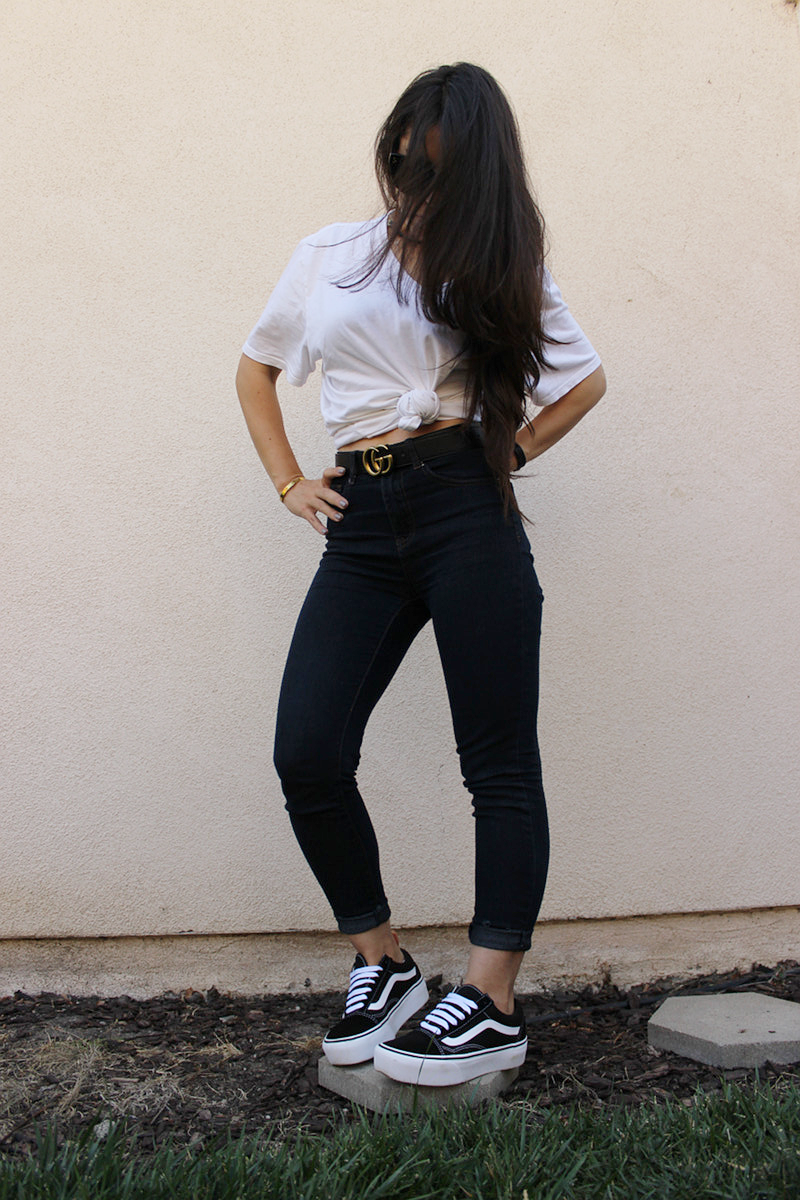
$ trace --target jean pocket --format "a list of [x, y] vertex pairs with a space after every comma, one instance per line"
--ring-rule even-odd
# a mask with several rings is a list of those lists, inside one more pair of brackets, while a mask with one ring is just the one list
[[486, 485], [495, 486], [492, 473], [480, 448], [472, 448], [449, 455], [443, 455], [436, 458], [423, 461], [421, 467], [425, 474], [446, 486], [455, 487]]

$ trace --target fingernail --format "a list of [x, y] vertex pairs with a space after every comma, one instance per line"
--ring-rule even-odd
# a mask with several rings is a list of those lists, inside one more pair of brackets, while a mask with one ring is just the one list
[[348, 506], [348, 501], [345, 499], [341, 499], [339, 502], [340, 507], [344, 508]]
[[346, 468], [342, 467], [338, 467], [336, 470], [337, 474], [341, 475], [345, 474]]

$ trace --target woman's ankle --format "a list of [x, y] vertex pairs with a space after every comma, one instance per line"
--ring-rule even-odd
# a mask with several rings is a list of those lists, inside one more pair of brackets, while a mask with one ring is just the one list
[[511, 1015], [515, 1009], [514, 987], [517, 975], [522, 962], [523, 952], [498, 951], [472, 945], [470, 952], [470, 960], [463, 982], [476, 987], [491, 998], [496, 1007], [506, 1015]]
[[375, 928], [356, 935], [350, 935], [350, 940], [356, 951], [363, 956], [368, 966], [378, 965], [383, 957], [387, 956], [399, 963], [404, 960], [404, 955], [399, 946], [399, 942], [389, 923], [389, 921]]
[[513, 987], [509, 990], [492, 983], [488, 984], [484, 981], [467, 976], [463, 980], [463, 984], [474, 986], [480, 991], [489, 996], [496, 1008], [505, 1015], [513, 1014], [515, 1007], [515, 999]]

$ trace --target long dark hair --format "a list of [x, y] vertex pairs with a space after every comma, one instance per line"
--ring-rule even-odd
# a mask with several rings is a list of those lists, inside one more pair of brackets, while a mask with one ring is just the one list
[[[467, 422], [480, 412], [486, 455], [508, 507], [516, 507], [509, 476], [516, 432], [525, 421], [525, 392], [538, 384], [547, 339], [542, 326], [544, 223], [528, 183], [516, 120], [502, 89], [487, 71], [468, 62], [424, 71], [404, 91], [376, 137], [376, 171], [384, 202], [394, 212], [388, 238], [366, 276], [370, 277], [392, 251], [399, 257], [398, 296], [403, 297], [404, 277], [411, 266], [419, 285], [420, 307], [427, 319], [465, 334]], [[431, 130], [438, 134], [440, 157], [435, 170], [426, 154], [426, 140]], [[406, 157], [395, 158], [403, 135], [409, 135]]]

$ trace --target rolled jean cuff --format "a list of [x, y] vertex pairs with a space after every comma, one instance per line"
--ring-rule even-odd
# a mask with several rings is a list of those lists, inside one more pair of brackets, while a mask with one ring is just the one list
[[472, 945], [495, 950], [516, 952], [529, 950], [531, 946], [531, 933], [526, 931], [511, 930], [473, 922], [469, 928], [469, 941]]
[[352, 917], [337, 917], [337, 923], [339, 931], [347, 936], [366, 932], [390, 920], [390, 911], [388, 903], [384, 902], [370, 912]]

